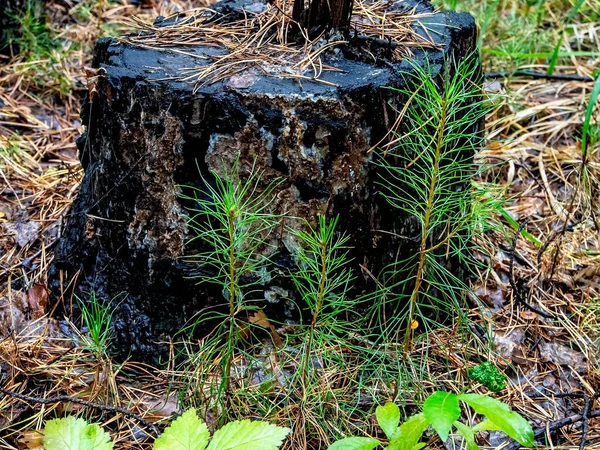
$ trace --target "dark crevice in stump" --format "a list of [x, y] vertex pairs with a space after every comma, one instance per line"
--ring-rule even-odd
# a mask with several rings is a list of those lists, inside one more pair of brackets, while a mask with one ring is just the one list
[[346, 36], [350, 28], [350, 21], [352, 14], [353, 0], [308, 0], [308, 4], [303, 0], [294, 0], [292, 19], [299, 23], [302, 28], [309, 30], [309, 35], [315, 36], [320, 32], [333, 29], [338, 30]]
[[[412, 69], [410, 61], [390, 62], [380, 65], [345, 57], [343, 51], [324, 55], [326, 63], [342, 70], [324, 72], [321, 79], [333, 85], [260, 75], [242, 88], [226, 79], [197, 89], [187, 83], [168, 79], [180, 76], [182, 70], [202, 63], [193, 55], [214, 52], [212, 48], [184, 47], [185, 52], [159, 51], [104, 39], [96, 44], [94, 66], [101, 69], [93, 102], [83, 106], [83, 123], [90, 125], [79, 146], [85, 174], [78, 196], [69, 213], [51, 272], [54, 296], [67, 306], [70, 292], [61, 301], [60, 271], [65, 284], [75, 278], [77, 295], [93, 290], [99, 298], [120, 299], [114, 314], [115, 347], [122, 353], [153, 360], [168, 349], [156, 343], [164, 342], [205, 307], [224, 303], [220, 288], [200, 285], [188, 277], [206, 269], [186, 263], [181, 257], [190, 253], [187, 204], [181, 199], [181, 185], [201, 187], [204, 180], [211, 180], [210, 169], [221, 174], [224, 164], [231, 164], [238, 158], [242, 168], [255, 164], [265, 175], [265, 183], [276, 176], [285, 179], [274, 193], [273, 211], [305, 219], [314, 225], [318, 214], [339, 217], [339, 231], [349, 235], [353, 270], [356, 277], [355, 293], [374, 289], [374, 283], [362, 266], [375, 275], [387, 264], [417, 249], [415, 242], [397, 236], [419, 237], [414, 221], [393, 209], [375, 192], [378, 173], [369, 149], [384, 138], [407, 99], [388, 87], [400, 87]], [[475, 50], [476, 26], [469, 14], [437, 13], [425, 21], [439, 48], [426, 50], [415, 49], [415, 63], [428, 64], [433, 76], [438, 78], [444, 64], [460, 60]], [[299, 301], [286, 275], [295, 268], [293, 236], [282, 227], [282, 233], [273, 239], [274, 277], [262, 286], [261, 294], [270, 317], [297, 319]], [[433, 11], [428, 3], [404, 2], [420, 11]], [[304, 227], [301, 219], [286, 219], [286, 227]]]

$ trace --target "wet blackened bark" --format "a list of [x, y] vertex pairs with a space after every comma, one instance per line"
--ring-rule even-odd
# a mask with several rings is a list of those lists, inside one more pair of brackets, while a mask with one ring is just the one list
[[309, 31], [313, 35], [319, 32], [333, 29], [338, 30], [344, 34], [349, 33], [353, 4], [353, 0], [295, 0], [293, 7], [293, 19]]
[[[191, 85], [169, 79], [201, 61], [189, 54], [214, 51], [200, 47], [179, 52], [159, 51], [127, 45], [107, 38], [96, 44], [94, 65], [100, 69], [93, 103], [85, 104], [82, 121], [90, 126], [78, 145], [85, 175], [77, 198], [66, 218], [66, 223], [51, 272], [55, 299], [67, 310], [71, 292], [63, 290], [72, 279], [75, 292], [84, 299], [86, 291], [95, 291], [97, 297], [114, 300], [115, 348], [123, 353], [154, 360], [167, 347], [160, 344], [179, 331], [205, 307], [225, 303], [220, 287], [197, 284], [193, 277], [208, 269], [187, 263], [182, 257], [199, 250], [187, 225], [190, 203], [182, 200], [183, 186], [200, 186], [238, 159], [242, 173], [255, 164], [263, 173], [263, 188], [274, 178], [284, 179], [273, 194], [272, 212], [286, 215], [276, 236], [269, 237], [275, 276], [261, 284], [259, 295], [272, 318], [297, 320], [302, 301], [295, 295], [287, 275], [295, 269], [294, 251], [300, 245], [290, 230], [316, 223], [317, 215], [339, 216], [339, 231], [348, 235], [356, 293], [373, 289], [372, 278], [382, 267], [415, 251], [414, 241], [405, 237], [418, 237], [418, 228], [412, 219], [391, 208], [376, 191], [379, 178], [370, 148], [383, 139], [407, 99], [388, 87], [400, 87], [413, 67], [407, 62], [378, 66], [334, 55], [325, 63], [340, 68], [342, 72], [323, 72], [322, 79], [335, 85], [257, 76], [242, 89], [228, 80], [205, 86], [195, 92]], [[475, 46], [476, 30], [472, 17], [460, 14], [437, 14], [430, 18], [429, 30], [439, 43], [439, 50], [416, 51], [415, 62], [424, 64], [425, 59], [434, 77], [440, 77], [442, 65], [463, 59]], [[421, 12], [432, 7], [418, 3]]]

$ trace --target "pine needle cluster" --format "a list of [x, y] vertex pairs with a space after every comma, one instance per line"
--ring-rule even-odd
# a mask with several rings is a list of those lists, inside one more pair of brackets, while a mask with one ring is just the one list
[[418, 244], [415, 252], [389, 265], [380, 276], [381, 289], [379, 293], [382, 302], [391, 307], [391, 318], [380, 325], [386, 330], [403, 330], [404, 350], [408, 351], [416, 329], [426, 331], [436, 327], [448, 316], [464, 316], [464, 297], [469, 290], [460, 274], [476, 263], [473, 257], [473, 237], [487, 227], [487, 220], [470, 182], [475, 173], [473, 156], [482, 144], [483, 135], [479, 127], [486, 113], [486, 109], [481, 93], [481, 74], [477, 57], [473, 55], [454, 64], [448, 64], [439, 79], [434, 78], [429, 67], [413, 65], [411, 76], [405, 79], [405, 87], [398, 90], [411, 102], [403, 121], [404, 133], [393, 148], [380, 152], [377, 164], [384, 170], [379, 183], [380, 192], [391, 205], [415, 224], [415, 235], [411, 236]]

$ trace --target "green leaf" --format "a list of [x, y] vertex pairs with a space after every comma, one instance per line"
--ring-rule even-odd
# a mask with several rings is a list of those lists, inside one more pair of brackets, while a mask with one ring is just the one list
[[387, 450], [413, 450], [414, 448], [419, 446], [419, 441], [423, 433], [429, 425], [429, 422], [424, 415], [421, 413], [412, 416], [408, 419], [399, 427], [390, 440]]
[[47, 422], [46, 427], [44, 431], [43, 442], [45, 450], [113, 450], [113, 444], [110, 439], [110, 435], [104, 431], [101, 427], [96, 424], [89, 424], [83, 419], [72, 416], [64, 418], [51, 420]]
[[191, 408], [171, 423], [154, 443], [153, 450], [204, 450], [208, 443], [210, 435], [207, 426], [198, 417], [195, 409]]
[[349, 437], [337, 441], [327, 448], [330, 450], [372, 450], [380, 444], [380, 441], [376, 439], [368, 437]]
[[597, 99], [600, 95], [600, 74], [596, 79], [594, 86], [591, 93], [589, 102], [587, 106], [582, 129], [581, 146], [582, 155], [586, 155], [587, 151], [588, 143], [587, 134], [588, 136], [591, 120]]
[[490, 397], [476, 394], [463, 394], [458, 396], [458, 399], [466, 403], [470, 406], [478, 413], [486, 417], [501, 430], [524, 446], [528, 447], [532, 447], [534, 442], [534, 434], [531, 425], [521, 416], [517, 413], [513, 411], [505, 404]]
[[464, 424], [458, 421], [455, 421], [454, 425], [462, 436], [467, 444], [467, 450], [481, 450], [478, 446], [475, 441], [475, 431], [471, 428]]
[[212, 440], [207, 450], [276, 450], [281, 446], [282, 442], [291, 430], [286, 428], [259, 421], [252, 421], [247, 419], [245, 420], [231, 422], [215, 432]]
[[453, 424], [460, 416], [460, 407], [458, 399], [455, 394], [439, 391], [437, 391], [426, 399], [423, 408], [423, 413], [440, 437], [443, 443], [446, 441]]
[[400, 412], [399, 408], [396, 404], [392, 402], [388, 402], [383, 406], [378, 406], [376, 409], [376, 416], [379, 426], [380, 426], [389, 440], [392, 436], [398, 428], [400, 420]]
[[488, 419], [486, 419], [481, 422], [473, 427], [474, 432], [483, 431], [502, 431], [500, 427]]

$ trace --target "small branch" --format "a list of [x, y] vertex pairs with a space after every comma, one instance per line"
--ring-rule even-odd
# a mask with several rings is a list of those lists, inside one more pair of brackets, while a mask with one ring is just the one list
[[153, 423], [146, 420], [137, 414], [123, 408], [117, 406], [105, 405], [75, 398], [67, 395], [63, 395], [47, 398], [36, 397], [23, 394], [10, 390], [0, 386], [0, 392], [11, 397], [19, 399], [27, 402], [31, 402], [41, 404], [68, 402], [80, 404], [87, 407], [98, 409], [103, 411], [122, 414], [125, 416], [133, 418], [143, 425], [151, 429], [156, 436], [160, 435], [159, 431]]
[[543, 317], [553, 319], [555, 318], [555, 316], [531, 305], [524, 299], [520, 289], [515, 283], [514, 274], [514, 264], [516, 251], [516, 247], [518, 239], [528, 222], [527, 218], [519, 227], [512, 242], [510, 254], [509, 279], [514, 296], [517, 301], [528, 309]]
[[[545, 426], [538, 428], [534, 431], [534, 439], [538, 440], [545, 435], [558, 430], [564, 427], [584, 420], [583, 414], [578, 414], [557, 420], [549, 423]], [[521, 448], [521, 443], [515, 442], [505, 448], [504, 450], [517, 450]], [[587, 419], [595, 418], [600, 417], [600, 410], [590, 411], [587, 415]]]
[[498, 72], [486, 73], [484, 74], [485, 78], [505, 78], [518, 76], [523, 77], [528, 77], [536, 79], [560, 80], [569, 81], [574, 81], [595, 82], [594, 78], [589, 77], [585, 76], [574, 75], [558, 74], [550, 74], [539, 72], [530, 71], [522, 70], [517, 70], [512, 72]]
[[585, 446], [587, 438], [588, 431], [589, 425], [589, 415], [591, 407], [592, 402], [590, 398], [586, 396], [584, 399], [585, 404], [584, 405], [584, 409], [582, 413], [582, 436], [580, 445], [579, 450], [585, 450]]
[[[555, 393], [549, 394], [553, 397], [558, 398], [573, 398], [584, 399], [585, 404], [582, 413], [557, 420], [535, 430], [533, 435], [536, 441], [545, 435], [557, 430], [565, 426], [573, 424], [582, 420], [582, 437], [579, 449], [584, 450], [586, 445], [587, 436], [589, 425], [589, 419], [593, 418], [600, 417], [600, 410], [590, 411], [594, 401], [600, 397], [600, 388], [591, 396], [579, 392]], [[515, 442], [504, 449], [507, 450], [516, 450], [521, 447], [519, 443]], [[530, 397], [533, 398], [545, 398], [548, 396], [542, 395]]]

